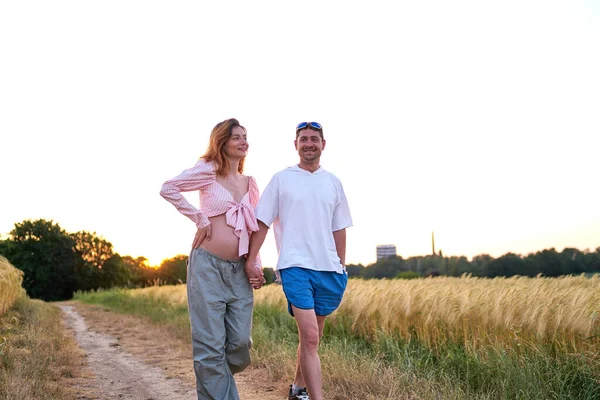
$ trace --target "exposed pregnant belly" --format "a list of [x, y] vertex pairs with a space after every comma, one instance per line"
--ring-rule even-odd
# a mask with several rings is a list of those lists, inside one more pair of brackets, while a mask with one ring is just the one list
[[232, 260], [239, 260], [239, 252], [238, 248], [239, 244], [239, 238], [234, 234], [234, 229], [226, 224], [226, 218], [224, 214], [213, 217], [209, 218], [211, 225], [211, 236], [210, 240], [205, 238], [201, 244], [200, 247], [207, 251], [216, 255], [221, 258]]

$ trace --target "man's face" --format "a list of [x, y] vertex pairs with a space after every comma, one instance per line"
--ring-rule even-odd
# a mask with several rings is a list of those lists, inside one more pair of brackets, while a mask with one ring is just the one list
[[319, 132], [311, 129], [305, 129], [300, 131], [298, 136], [294, 143], [300, 157], [302, 161], [310, 163], [319, 160], [322, 152], [325, 147], [326, 141], [322, 139]]

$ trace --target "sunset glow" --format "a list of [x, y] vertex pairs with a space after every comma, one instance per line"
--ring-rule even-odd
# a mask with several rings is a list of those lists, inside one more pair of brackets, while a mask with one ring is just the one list
[[[162, 183], [194, 164], [207, 145], [209, 132], [217, 122], [234, 116], [247, 128], [250, 147], [245, 173], [256, 177], [261, 193], [274, 173], [298, 161], [293, 145], [295, 123], [308, 119], [321, 122], [327, 142], [321, 165], [342, 179], [355, 222], [348, 232], [347, 263], [374, 263], [376, 244], [395, 244], [403, 257], [431, 253], [431, 231], [435, 232], [437, 247], [448, 255], [528, 253], [551, 247], [593, 249], [600, 246], [600, 218], [597, 151], [600, 146], [600, 6], [591, 2], [506, 1], [495, 5], [473, 1], [368, 4], [316, 2], [285, 5], [279, 2], [226, 4], [121, 2], [87, 3], [60, 1], [27, 3], [13, 2], [0, 5], [0, 38], [0, 50], [7, 61], [0, 64], [0, 114], [2, 187], [0, 197], [0, 232], [3, 236], [24, 219], [52, 219], [67, 231], [93, 230], [110, 242], [121, 255], [145, 256], [154, 267], [166, 258], [188, 253], [196, 226], [158, 195]], [[261, 253], [265, 266], [275, 266], [277, 254], [271, 233]], [[197, 205], [196, 193], [188, 196]]]

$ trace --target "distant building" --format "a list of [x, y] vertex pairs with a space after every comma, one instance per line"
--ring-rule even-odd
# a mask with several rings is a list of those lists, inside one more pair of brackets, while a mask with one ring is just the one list
[[377, 260], [380, 260], [386, 258], [392, 257], [396, 257], [397, 256], [396, 247], [395, 245], [377, 245], [376, 250]]

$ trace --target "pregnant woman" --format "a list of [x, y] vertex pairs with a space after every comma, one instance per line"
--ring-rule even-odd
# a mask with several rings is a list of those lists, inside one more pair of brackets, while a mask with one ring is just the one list
[[[198, 399], [240, 400], [232, 374], [243, 371], [250, 363], [251, 327], [253, 300], [252, 288], [259, 289], [265, 281], [258, 261], [244, 270], [250, 235], [258, 229], [254, 210], [260, 196], [255, 179], [242, 174], [248, 149], [247, 131], [236, 119], [228, 119], [216, 125], [211, 133], [208, 148], [196, 165], [164, 183], [160, 194], [176, 207], [178, 211], [192, 220], [197, 228], [188, 262], [187, 279], [188, 305], [192, 329], [193, 356]], [[200, 191], [200, 210], [190, 204], [180, 192]]]

